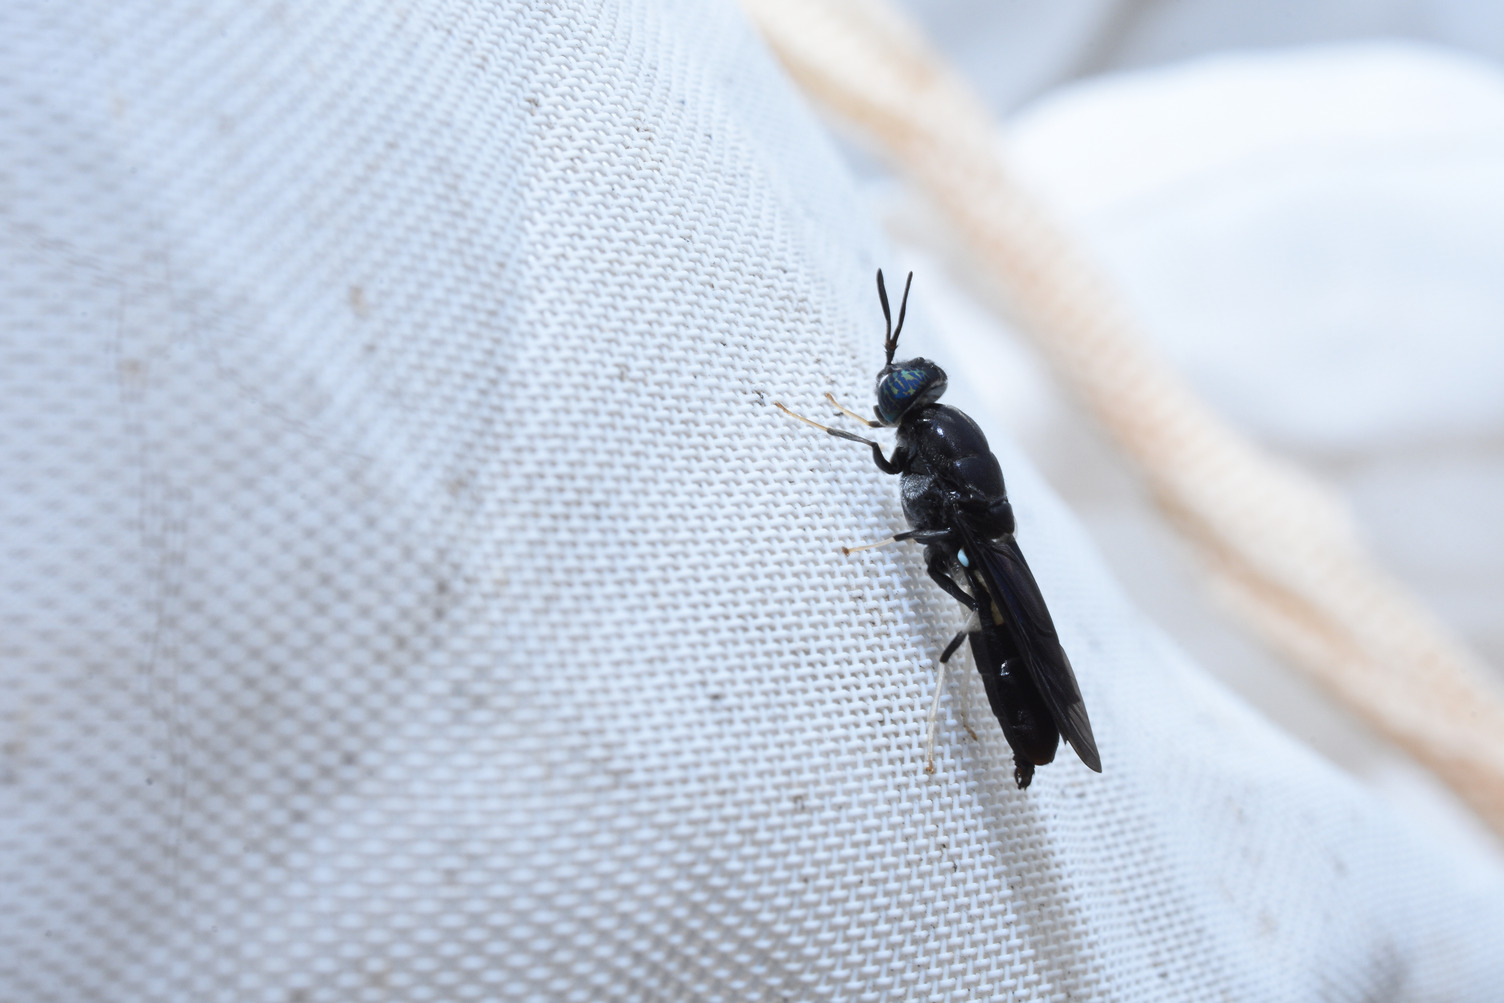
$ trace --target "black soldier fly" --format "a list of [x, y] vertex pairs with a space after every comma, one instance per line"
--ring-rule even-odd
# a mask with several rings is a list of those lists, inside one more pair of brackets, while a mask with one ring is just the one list
[[[1052, 762], [1062, 735], [1089, 768], [1101, 773], [1100, 759], [1079, 687], [1037, 584], [1015, 539], [1015, 521], [999, 464], [978, 425], [961, 410], [937, 402], [947, 388], [947, 376], [937, 364], [921, 357], [895, 363], [893, 359], [904, 321], [912, 271], [907, 280], [895, 328], [881, 270], [877, 271], [878, 291], [887, 326], [885, 341], [886, 363], [877, 376], [875, 422], [841, 406], [829, 392], [825, 398], [841, 412], [872, 428], [897, 427], [897, 443], [889, 458], [875, 441], [816, 422], [774, 402], [784, 412], [837, 437], [869, 445], [880, 471], [901, 476], [902, 507], [911, 529], [865, 547], [843, 548], [847, 553], [911, 539], [924, 545], [928, 574], [943, 590], [973, 612], [970, 622], [944, 649], [930, 721], [930, 746], [932, 750], [944, 667], [964, 639], [968, 639], [992, 709], [1013, 752], [1017, 787], [1028, 788], [1036, 767]], [[926, 771], [934, 770], [931, 752]]]

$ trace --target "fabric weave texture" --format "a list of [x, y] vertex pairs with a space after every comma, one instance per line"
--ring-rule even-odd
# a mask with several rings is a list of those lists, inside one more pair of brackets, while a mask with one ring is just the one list
[[[770, 401], [817, 411], [823, 390], [867, 407], [882, 324], [870, 281], [885, 245], [837, 152], [730, 3], [631, 0], [483, 4], [130, 3], [12, 4], [0, 13], [0, 414], [0, 728], [0, 998], [11, 1000], [209, 1000], [1492, 999], [1504, 980], [1504, 877], [1483, 862], [1436, 852], [1365, 792], [1219, 689], [1134, 610], [1025, 457], [996, 436], [1028, 555], [1076, 668], [1103, 754], [1101, 777], [1064, 752], [1022, 793], [979, 683], [965, 665], [948, 686], [935, 775], [921, 769], [936, 655], [963, 619], [902, 547], [845, 557], [838, 548], [903, 526], [895, 485], [861, 451], [786, 420]], [[904, 340], [917, 352], [930, 344], [919, 276]]]

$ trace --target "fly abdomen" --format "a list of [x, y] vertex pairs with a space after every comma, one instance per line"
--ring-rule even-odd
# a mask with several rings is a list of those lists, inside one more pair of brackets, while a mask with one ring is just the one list
[[1058, 746], [1059, 734], [1048, 707], [1023, 665], [1005, 628], [998, 625], [989, 625], [968, 635], [976, 667], [982, 679], [989, 703], [1000, 724], [1015, 758], [1015, 779], [1019, 788], [1026, 788], [1032, 779], [1035, 767], [1053, 762]]

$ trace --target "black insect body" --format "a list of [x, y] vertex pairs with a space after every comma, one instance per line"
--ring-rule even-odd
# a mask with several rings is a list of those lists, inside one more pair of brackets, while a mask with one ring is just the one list
[[893, 362], [913, 273], [909, 274], [896, 328], [893, 324], [881, 270], [876, 279], [888, 330], [885, 342], [886, 364], [877, 377], [876, 421], [867, 420], [826, 397], [842, 412], [872, 427], [897, 427], [897, 445], [887, 458], [878, 443], [783, 410], [836, 436], [870, 445], [878, 468], [901, 477], [902, 507], [912, 528], [870, 547], [910, 539], [924, 544], [928, 573], [942, 589], [973, 611], [972, 621], [946, 648], [939, 661], [948, 662], [963, 638], [968, 639], [990, 703], [1014, 754], [1016, 783], [1027, 788], [1037, 766], [1052, 762], [1062, 735], [1091, 770], [1101, 772], [1100, 759], [1076, 679], [1036, 582], [1014, 538], [1015, 522], [999, 464], [978, 425], [960, 410], [937, 402], [946, 389], [946, 376], [938, 364], [922, 358]]

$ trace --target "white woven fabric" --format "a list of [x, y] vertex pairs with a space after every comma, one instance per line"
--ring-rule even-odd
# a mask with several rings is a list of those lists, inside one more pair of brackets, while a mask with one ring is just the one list
[[[1484, 861], [1438, 853], [1367, 795], [1212, 685], [1133, 610], [1024, 459], [999, 439], [1027, 550], [1076, 666], [1106, 764], [1097, 777], [1066, 752], [1023, 793], [971, 673], [950, 684], [937, 774], [920, 769], [934, 657], [961, 619], [906, 550], [843, 557], [837, 547], [902, 525], [894, 486], [862, 453], [781, 418], [775, 396], [812, 409], [825, 388], [865, 402], [881, 349], [871, 276], [885, 249], [828, 142], [728, 3], [581, 2], [544, 5], [18, 4], [0, 13], [1, 499], [0, 685], [0, 998], [9, 1000], [936, 999], [1493, 999], [1504, 980], [1504, 876]], [[905, 339], [929, 344], [920, 276]]]

